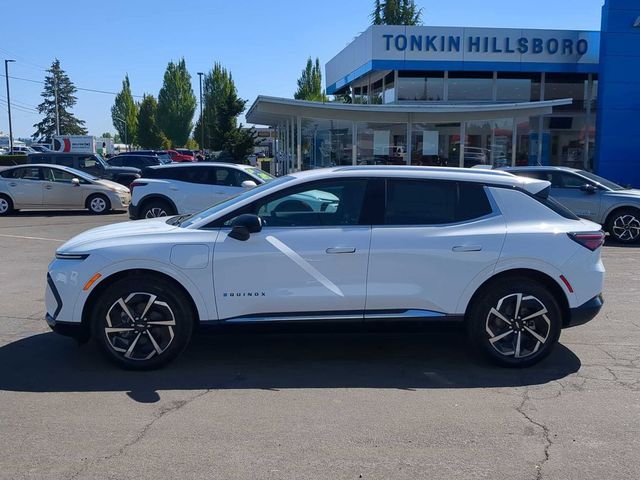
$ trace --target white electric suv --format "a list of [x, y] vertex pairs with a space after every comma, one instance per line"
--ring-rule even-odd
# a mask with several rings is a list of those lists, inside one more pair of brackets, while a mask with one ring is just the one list
[[370, 167], [339, 167], [289, 175], [247, 191], [199, 213], [111, 225], [83, 232], [59, 248], [47, 274], [46, 319], [53, 330], [85, 340], [92, 336], [109, 358], [124, 367], [138, 369], [155, 368], [176, 357], [187, 345], [196, 325], [268, 322], [356, 321], [361, 323], [404, 319], [465, 321], [472, 344], [491, 359], [505, 366], [530, 366], [548, 355], [558, 340], [561, 328], [589, 322], [601, 309], [604, 272], [599, 253], [605, 237], [597, 224], [580, 219], [548, 197], [549, 182], [516, 176], [505, 172], [434, 167]]
[[275, 178], [263, 170], [247, 165], [201, 162], [196, 163], [187, 162], [149, 167], [143, 170], [143, 178], [138, 179], [130, 185], [132, 197], [129, 207], [129, 215], [131, 219], [152, 218], [198, 212], [218, 202], [236, 195], [246, 190], [270, 181]]

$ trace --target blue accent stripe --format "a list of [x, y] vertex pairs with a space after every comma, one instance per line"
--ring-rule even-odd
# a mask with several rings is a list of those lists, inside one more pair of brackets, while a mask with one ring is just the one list
[[478, 62], [456, 61], [432, 61], [410, 60], [371, 60], [336, 82], [326, 88], [327, 94], [333, 94], [357, 79], [373, 71], [392, 70], [439, 71], [481, 71], [514, 72], [525, 72], [540, 73], [544, 72], [555, 73], [598, 73], [601, 65], [595, 64], [516, 62]]

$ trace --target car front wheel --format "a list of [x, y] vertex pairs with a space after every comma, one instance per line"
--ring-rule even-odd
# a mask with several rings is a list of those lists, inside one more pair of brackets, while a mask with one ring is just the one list
[[491, 285], [480, 294], [478, 299], [471, 308], [467, 319], [470, 341], [476, 349], [495, 363], [509, 367], [526, 367], [537, 363], [550, 354], [559, 338], [562, 322], [561, 311], [555, 298], [545, 286], [536, 281], [524, 277], [504, 279]]
[[613, 214], [608, 223], [607, 228], [610, 234], [617, 242], [630, 244], [640, 242], [640, 211], [632, 209], [623, 209]]
[[108, 212], [112, 208], [109, 200], [105, 195], [97, 194], [90, 197], [87, 201], [87, 206], [90, 212], [97, 215], [104, 214]]
[[194, 317], [188, 298], [174, 285], [162, 278], [142, 275], [122, 279], [107, 287], [97, 300], [92, 315], [92, 334], [107, 357], [118, 365], [126, 369], [145, 370], [157, 368], [166, 364], [180, 354], [189, 342], [193, 329]]
[[3, 195], [0, 195], [0, 216], [2, 215], [6, 215], [12, 212], [13, 210], [13, 204], [10, 198]]

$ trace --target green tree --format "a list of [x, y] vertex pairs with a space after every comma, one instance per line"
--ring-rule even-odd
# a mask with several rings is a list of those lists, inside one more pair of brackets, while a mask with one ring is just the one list
[[217, 151], [223, 151], [237, 162], [241, 162], [252, 152], [255, 145], [256, 134], [254, 130], [244, 128], [242, 124], [238, 125], [238, 116], [244, 111], [247, 101], [239, 98], [236, 87], [231, 74], [218, 63], [215, 63], [213, 69], [204, 76], [203, 83], [203, 108], [204, 126], [201, 118], [197, 121], [193, 136], [196, 141], [201, 140], [201, 129], [204, 128], [204, 144], [200, 147]]
[[75, 94], [78, 91], [65, 72], [61, 69], [59, 60], [55, 59], [47, 72], [44, 89], [41, 95], [44, 99], [42, 103], [38, 105], [38, 113], [45, 115], [41, 122], [33, 125], [36, 129], [31, 139], [49, 142], [56, 133], [56, 88], [57, 90], [57, 116], [59, 120], [59, 126], [60, 134], [67, 135], [86, 135], [87, 131], [84, 127], [85, 122], [76, 118], [70, 111], [77, 101]]
[[105, 132], [101, 134], [101, 137], [104, 138], [113, 138], [111, 133], [109, 132]]
[[326, 102], [327, 98], [322, 88], [322, 73], [319, 60], [317, 57], [314, 64], [310, 56], [309, 57], [305, 68], [302, 72], [300, 77], [297, 81], [298, 89], [294, 94], [294, 98], [300, 100], [321, 101]]
[[374, 10], [371, 15], [373, 25], [405, 25], [412, 26], [421, 24], [422, 9], [417, 7], [414, 0], [376, 0], [374, 6]]
[[134, 100], [131, 91], [128, 75], [125, 75], [123, 82], [122, 90], [116, 95], [114, 103], [111, 109], [112, 122], [120, 136], [128, 145], [137, 144], [138, 122], [138, 105]]
[[191, 77], [187, 70], [185, 60], [181, 59], [178, 63], [169, 62], [164, 75], [163, 85], [159, 93], [157, 115], [157, 124], [174, 147], [185, 146], [193, 127], [192, 121], [196, 107], [196, 99], [191, 84]]
[[142, 101], [139, 106], [138, 117], [138, 128], [137, 143], [142, 147], [146, 149], [162, 149], [165, 137], [157, 124], [157, 113], [158, 105], [156, 100], [153, 95], [144, 95]]

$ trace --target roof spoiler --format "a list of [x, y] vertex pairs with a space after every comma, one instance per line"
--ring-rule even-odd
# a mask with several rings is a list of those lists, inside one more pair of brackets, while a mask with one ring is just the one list
[[541, 180], [531, 180], [523, 183], [521, 185], [522, 188], [529, 193], [535, 196], [546, 200], [549, 196], [551, 184], [549, 181]]

